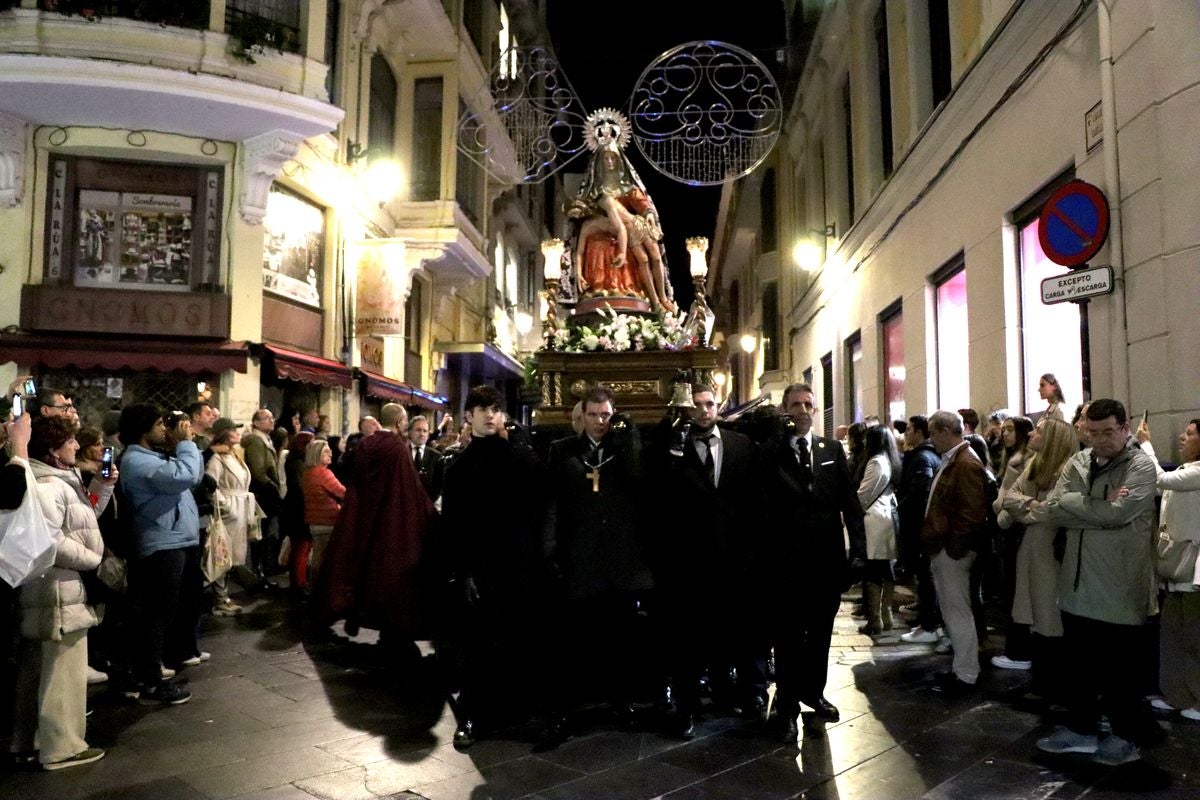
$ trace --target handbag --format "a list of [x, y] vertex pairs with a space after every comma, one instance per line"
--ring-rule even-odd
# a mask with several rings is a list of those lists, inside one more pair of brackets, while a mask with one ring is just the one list
[[1159, 531], [1159, 537], [1156, 550], [1156, 570], [1159, 577], [1171, 583], [1192, 584], [1196, 582], [1197, 559], [1200, 554], [1200, 542], [1185, 539], [1179, 540], [1172, 539], [1166, 525], [1161, 525]]
[[232, 557], [231, 544], [228, 532], [219, 516], [214, 516], [209, 527], [201, 562], [201, 567], [207, 582], [212, 583], [218, 581], [232, 568]]
[[40, 504], [36, 482], [28, 466], [15, 460], [9, 464], [20, 464], [23, 468], [26, 490], [21, 503], [16, 509], [0, 511], [0, 578], [14, 588], [43, 575], [53, 566], [55, 560], [57, 537], [48, 526]]

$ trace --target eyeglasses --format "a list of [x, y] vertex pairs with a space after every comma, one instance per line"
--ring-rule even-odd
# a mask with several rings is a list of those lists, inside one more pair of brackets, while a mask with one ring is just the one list
[[49, 407], [59, 410], [67, 411], [68, 410], [74, 410], [75, 408], [74, 404], [70, 403], [64, 404], [53, 404]]

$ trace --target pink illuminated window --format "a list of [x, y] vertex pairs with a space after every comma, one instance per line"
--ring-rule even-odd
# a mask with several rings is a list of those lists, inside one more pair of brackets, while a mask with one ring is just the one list
[[881, 337], [883, 345], [883, 381], [887, 414], [887, 421], [907, 419], [904, 395], [906, 371], [904, 362], [903, 329], [902, 325], [903, 317], [901, 307], [897, 304], [894, 311], [886, 312], [881, 322]]
[[1028, 413], [1043, 411], [1048, 403], [1039, 397], [1038, 386], [1041, 375], [1051, 372], [1055, 375], [1065, 395], [1062, 411], [1069, 419], [1072, 408], [1083, 400], [1083, 362], [1080, 333], [1081, 327], [1079, 306], [1070, 302], [1047, 305], [1042, 302], [1040, 285], [1043, 279], [1069, 272], [1067, 268], [1053, 263], [1043, 254], [1038, 235], [1039, 222], [1036, 217], [1020, 229], [1020, 279], [1021, 301], [1024, 409]]
[[968, 356], [967, 281], [965, 269], [961, 268], [939, 283], [936, 289], [937, 356], [938, 378], [938, 408], [946, 409], [970, 407]]

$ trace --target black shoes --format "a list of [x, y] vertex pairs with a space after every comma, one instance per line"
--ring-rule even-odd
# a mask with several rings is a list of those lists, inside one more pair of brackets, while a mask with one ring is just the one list
[[568, 741], [573, 737], [568, 718], [565, 714], [556, 714], [551, 717], [544, 733], [541, 749], [551, 749]]
[[976, 691], [976, 686], [961, 680], [952, 672], [944, 672], [935, 676], [931, 689], [935, 692], [948, 696], [966, 696]]
[[814, 717], [828, 721], [835, 722], [840, 721], [840, 713], [836, 706], [835, 706], [822, 696], [809, 699], [801, 699], [805, 704], [813, 708]]
[[464, 749], [469, 747], [475, 743], [474, 724], [472, 720], [468, 719], [459, 724], [453, 736], [453, 743], [456, 748]]
[[796, 717], [792, 716], [780, 716], [771, 720], [766, 729], [769, 735], [784, 744], [796, 744], [799, 738], [799, 730]]

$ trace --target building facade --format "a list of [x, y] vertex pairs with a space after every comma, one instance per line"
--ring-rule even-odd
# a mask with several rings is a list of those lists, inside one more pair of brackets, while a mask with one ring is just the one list
[[0, 319], [0, 380], [31, 370], [42, 383], [66, 390], [90, 413], [143, 400], [174, 408], [205, 396], [239, 422], [264, 403], [278, 415], [316, 406], [344, 431], [387, 400], [447, 411], [475, 381], [515, 386], [520, 376], [518, 319], [536, 312], [541, 270], [530, 269], [545, 222], [541, 191], [501, 187], [456, 150], [458, 120], [466, 109], [489, 110], [487, 87], [505, 42], [537, 40], [543, 29], [538, 4], [489, 0], [422, 0], [397, 4], [365, 0], [221, 0], [159, 5], [23, 0], [0, 5]]
[[[1162, 452], [1200, 405], [1200, 377], [1184, 363], [1200, 341], [1195, 278], [1200, 261], [1199, 190], [1191, 177], [1200, 159], [1186, 132], [1200, 122], [1200, 55], [1191, 44], [1200, 34], [1200, 6], [1161, 0], [1139, 3], [1052, 3], [974, 0], [793, 3], [791, 38], [808, 42], [781, 141], [765, 169], [725, 190], [712, 261], [727, 340], [753, 335], [757, 346], [746, 356], [730, 347], [729, 360], [742, 399], [766, 390], [779, 402], [782, 388], [794, 379], [813, 382], [827, 429], [874, 414], [893, 419], [942, 407], [1041, 412], [1036, 386], [1042, 373], [1055, 373], [1065, 390], [1067, 413], [1088, 396], [1124, 399], [1133, 414], [1147, 409]], [[1087, 266], [1111, 266], [1115, 290], [1082, 303], [1044, 303], [1040, 283], [1069, 270], [1049, 260], [1038, 238], [1038, 215], [1051, 192], [1073, 179], [1091, 183], [1106, 196], [1112, 224], [1106, 242]]]

